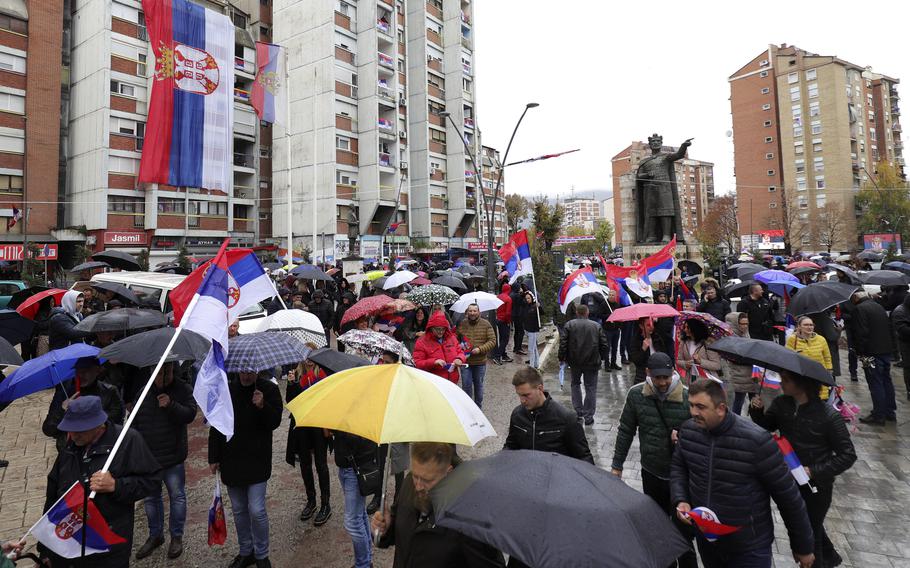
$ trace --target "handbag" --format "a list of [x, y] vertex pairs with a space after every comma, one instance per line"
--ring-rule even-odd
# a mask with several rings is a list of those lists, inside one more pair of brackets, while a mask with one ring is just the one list
[[378, 456], [378, 449], [373, 451], [354, 456], [349, 457], [352, 464], [352, 468], [355, 473], [360, 494], [364, 497], [375, 494], [380, 490], [382, 474], [381, 467]]

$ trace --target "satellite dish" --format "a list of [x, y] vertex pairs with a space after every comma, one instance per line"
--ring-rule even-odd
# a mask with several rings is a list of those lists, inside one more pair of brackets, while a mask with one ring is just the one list
[[726, 136], [728, 137], [732, 137], [733, 133], [733, 131], [731, 130], [727, 130], [726, 132]]

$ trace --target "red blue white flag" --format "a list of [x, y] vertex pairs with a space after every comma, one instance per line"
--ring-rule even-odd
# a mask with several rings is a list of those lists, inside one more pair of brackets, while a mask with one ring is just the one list
[[562, 313], [566, 313], [568, 306], [573, 300], [586, 294], [593, 293], [603, 294], [603, 288], [597, 280], [590, 266], [576, 270], [566, 278], [559, 292], [558, 298]]
[[519, 276], [533, 275], [533, 268], [528, 238], [526, 230], [521, 230], [510, 237], [509, 242], [500, 249], [499, 253], [501, 258], [504, 263], [504, 270], [508, 272], [510, 276], [509, 283], [514, 283]]
[[218, 477], [216, 475], [212, 503], [209, 510], [208, 519], [208, 544], [210, 547], [216, 545], [222, 545], [226, 542], [227, 532], [226, 522], [221, 492], [221, 485]]
[[155, 61], [155, 69], [146, 134], [139, 174], [139, 182], [203, 188], [231, 192], [233, 178], [234, 62], [235, 27], [228, 17], [189, 0], [143, 0], [143, 6]]
[[109, 552], [111, 546], [126, 543], [126, 540], [112, 531], [92, 500], [87, 500], [87, 514], [82, 514], [85, 502], [84, 487], [77, 481], [67, 491], [45, 514], [33, 527], [30, 532], [46, 547], [63, 558], [77, 558], [81, 556], [83, 536], [85, 540], [85, 554], [89, 555]]
[[739, 530], [740, 527], [728, 525], [721, 523], [714, 512], [710, 509], [706, 507], [696, 507], [689, 512], [688, 516], [702, 533], [705, 539], [710, 542], [716, 541], [719, 537], [731, 534]]
[[257, 62], [257, 73], [253, 86], [251, 96], [251, 103], [260, 119], [273, 124], [287, 124], [286, 110], [287, 106], [287, 87], [285, 83], [286, 73], [285, 49], [280, 46], [268, 43], [256, 42]]
[[783, 455], [784, 460], [792, 475], [799, 485], [808, 485], [810, 482], [809, 476], [803, 467], [790, 442], [784, 437], [777, 434], [772, 434]]
[[676, 236], [658, 252], [643, 259], [640, 264], [646, 273], [649, 281], [654, 282], [665, 281], [670, 279], [675, 268], [675, 260]]

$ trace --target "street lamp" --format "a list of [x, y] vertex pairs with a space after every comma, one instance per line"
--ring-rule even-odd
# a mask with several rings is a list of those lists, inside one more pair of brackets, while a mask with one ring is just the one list
[[539, 107], [538, 103], [532, 102], [526, 104], [524, 109], [514, 128], [502, 159], [497, 180], [493, 192], [491, 205], [487, 201], [483, 186], [480, 172], [472, 152], [464, 136], [461, 132], [448, 111], [439, 112], [439, 116], [449, 119], [453, 127], [460, 136], [475, 172], [476, 184], [482, 196], [487, 220], [487, 236], [486, 240], [487, 250], [486, 271], [488, 290], [492, 293], [495, 289], [495, 264], [493, 260], [494, 226], [494, 213], [503, 177], [504, 165], [507, 161], [508, 155], [519, 126], [529, 109]]

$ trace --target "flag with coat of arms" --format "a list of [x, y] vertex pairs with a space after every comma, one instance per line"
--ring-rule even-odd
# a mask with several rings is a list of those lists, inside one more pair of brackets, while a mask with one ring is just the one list
[[504, 264], [504, 270], [510, 275], [509, 282], [512, 285], [520, 276], [533, 275], [533, 267], [532, 263], [529, 243], [526, 230], [522, 230], [510, 236], [509, 242], [504, 245], [498, 252]]
[[76, 481], [67, 491], [38, 521], [29, 532], [45, 546], [59, 556], [65, 558], [77, 558], [82, 556], [82, 544], [84, 538], [86, 555], [99, 554], [109, 552], [111, 546], [126, 543], [124, 538], [114, 533], [92, 500], [86, 500], [83, 485]]

